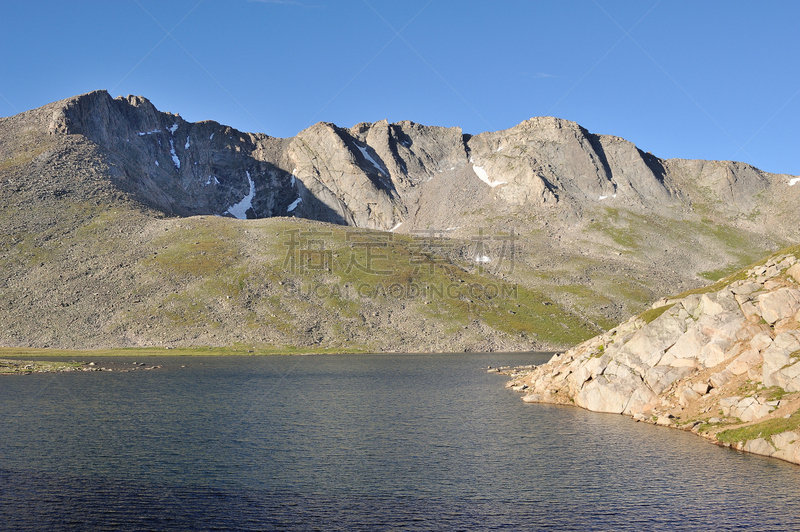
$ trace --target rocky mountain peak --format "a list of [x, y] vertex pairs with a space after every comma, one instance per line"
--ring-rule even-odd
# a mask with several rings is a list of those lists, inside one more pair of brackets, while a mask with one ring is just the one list
[[720, 221], [749, 229], [759, 226], [764, 216], [779, 235], [790, 235], [794, 222], [800, 222], [792, 177], [766, 174], [744, 163], [720, 161], [663, 160], [616, 136], [592, 134], [575, 122], [552, 117], [534, 117], [506, 130], [470, 135], [455, 127], [424, 126], [410, 121], [362, 122], [348, 129], [322, 121], [288, 139], [277, 139], [261, 133], [245, 133], [212, 121], [189, 123], [176, 114], [161, 112], [144, 96], [110, 97], [106, 91], [96, 91], [45, 106], [50, 135], [77, 135], [96, 145], [108, 162], [109, 175], [121, 189], [134, 193], [142, 202], [169, 215], [209, 214], [253, 218], [290, 216], [366, 228], [406, 232], [441, 227], [475, 227], [491, 212], [527, 219], [549, 215], [568, 223], [595, 218], [598, 213], [627, 212], [679, 221], [691, 217]]
[[733, 206], [742, 217], [757, 209], [758, 199], [777, 180], [743, 163], [670, 160], [663, 161], [619, 137], [591, 134], [575, 122], [552, 117], [534, 117], [506, 130], [466, 136], [460, 129], [420, 125], [409, 121], [360, 123], [348, 129], [321, 121], [290, 139], [275, 139], [262, 134], [243, 133], [215, 122], [186, 123], [179, 115], [158, 111], [144, 96], [111, 98], [106, 91], [97, 91], [58, 102], [47, 130], [52, 134], [79, 134], [96, 143], [106, 154], [116, 178], [150, 205], [172, 214], [213, 214], [254, 218], [286, 215], [375, 229], [427, 227], [441, 219], [467, 224], [470, 215], [465, 205], [489, 204], [494, 211], [530, 212], [556, 206], [576, 214], [601, 204], [656, 211], [666, 215], [679, 206], [686, 208], [711, 195]]

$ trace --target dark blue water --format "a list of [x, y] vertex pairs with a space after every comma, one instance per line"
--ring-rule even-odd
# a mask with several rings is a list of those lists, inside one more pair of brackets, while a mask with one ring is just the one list
[[0, 530], [746, 530], [800, 530], [800, 467], [778, 461], [718, 448], [691, 434], [635, 423], [621, 416], [596, 414], [574, 408], [523, 404], [519, 395], [504, 388], [505, 378], [484, 372], [484, 366], [541, 362], [544, 355], [393, 355], [147, 359], [165, 368], [150, 372], [38, 375], [0, 378]]

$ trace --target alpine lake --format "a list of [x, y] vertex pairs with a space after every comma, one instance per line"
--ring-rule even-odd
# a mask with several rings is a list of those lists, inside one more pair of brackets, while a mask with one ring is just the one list
[[[91, 359], [114, 371], [78, 372], [2, 377], [0, 385], [0, 530], [41, 530], [349, 530], [631, 530], [800, 530], [800, 469], [795, 465], [714, 446], [690, 433], [635, 422], [624, 416], [592, 413], [578, 408], [527, 404], [505, 386], [506, 378], [486, 371], [487, 367], [544, 363], [549, 353], [397, 355], [215, 356], [117, 357]], [[155, 370], [122, 372], [135, 362], [161, 367]]]

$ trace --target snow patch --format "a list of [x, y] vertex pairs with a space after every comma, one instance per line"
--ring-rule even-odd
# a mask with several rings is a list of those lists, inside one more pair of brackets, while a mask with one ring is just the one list
[[187, 136], [187, 138], [184, 149], [189, 149], [190, 145], [190, 137]]
[[292, 171], [291, 182], [291, 186], [294, 187], [296, 183], [296, 176], [297, 168], [296, 168]]
[[793, 186], [799, 182], [800, 182], [800, 177], [798, 177], [791, 179], [789, 182], [789, 186]]
[[476, 175], [484, 182], [488, 185], [493, 188], [499, 185], [508, 183], [504, 181], [492, 181], [489, 177], [487, 173], [484, 168], [473, 164], [473, 169]]
[[474, 260], [476, 261], [474, 262], [485, 263], [491, 262], [491, 258], [487, 256], [476, 256]]
[[212, 133], [209, 138], [209, 140], [213, 140], [214, 134], [215, 133]]
[[180, 160], [177, 155], [174, 146], [173, 138], [169, 140], [170, 146], [170, 152], [174, 163], [177, 169], [180, 169], [181, 164]]
[[505, 148], [502, 146], [498, 148], [497, 151], [498, 152], [502, 151]]
[[294, 202], [287, 207], [287, 212], [292, 212], [298, 207], [301, 202], [302, 204], [302, 198], [298, 197]]
[[138, 132], [137, 134], [140, 136], [150, 135], [152, 134], [159, 133], [162, 131], [159, 129], [155, 129], [155, 130], [144, 132]]
[[174, 123], [174, 125], [167, 129], [169, 130], [171, 134], [174, 134], [175, 132], [178, 128], [178, 124], [176, 123]]
[[255, 185], [248, 171], [246, 173], [250, 188], [249, 193], [238, 203], [230, 207], [225, 212], [239, 219], [247, 219], [246, 211], [252, 207], [252, 201], [255, 195]]
[[400, 227], [403, 223], [404, 222], [399, 222], [398, 224], [391, 229], [390, 228], [389, 232], [393, 232]]
[[158, 166], [159, 166], [159, 164], [157, 160], [155, 160], [155, 165]]
[[601, 201], [606, 199], [610, 196], [604, 195], [603, 196], [599, 196], [599, 200]]
[[356, 146], [362, 154], [384, 177], [386, 173], [381, 166], [369, 153], [367, 148], [356, 145]]

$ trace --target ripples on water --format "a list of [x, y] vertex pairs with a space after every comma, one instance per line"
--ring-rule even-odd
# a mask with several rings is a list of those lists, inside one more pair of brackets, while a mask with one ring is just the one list
[[741, 530], [800, 530], [800, 492], [797, 466], [715, 447], [691, 434], [635, 423], [621, 416], [594, 414], [575, 408], [522, 404], [518, 395], [504, 388], [505, 378], [482, 371], [484, 366], [542, 362], [543, 355], [387, 355], [243, 358], [186, 358], [158, 360], [166, 368], [155, 372], [67, 374], [5, 378], [0, 381], [0, 528], [10, 530]]

